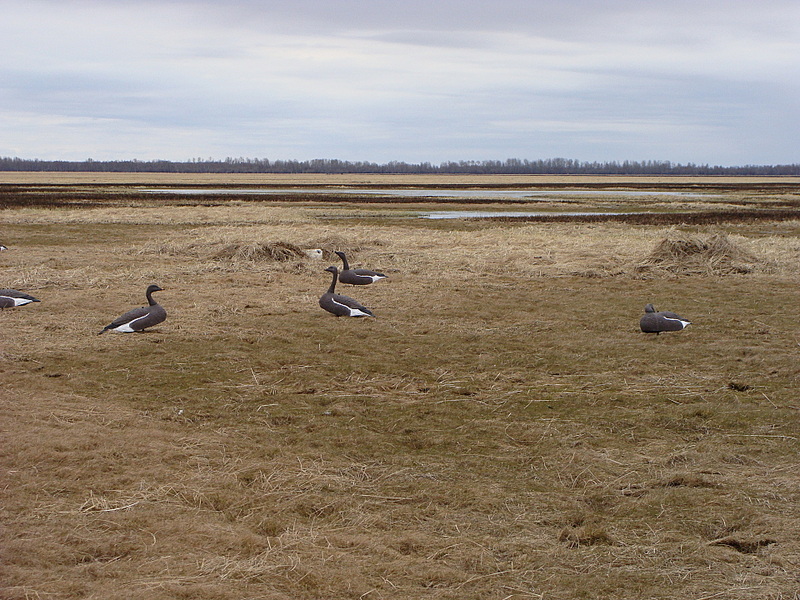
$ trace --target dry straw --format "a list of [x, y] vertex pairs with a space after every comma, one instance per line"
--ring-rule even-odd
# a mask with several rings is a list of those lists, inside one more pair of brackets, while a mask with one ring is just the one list
[[279, 241], [263, 243], [232, 243], [224, 245], [213, 254], [214, 258], [236, 261], [255, 261], [286, 262], [295, 259], [302, 259], [308, 257], [303, 249], [294, 244]]
[[723, 275], [751, 273], [766, 265], [764, 261], [738, 243], [734, 242], [725, 233], [714, 233], [709, 235], [691, 234], [673, 230], [659, 242], [648, 257], [637, 266], [637, 272], [646, 272], [663, 271], [676, 274]]

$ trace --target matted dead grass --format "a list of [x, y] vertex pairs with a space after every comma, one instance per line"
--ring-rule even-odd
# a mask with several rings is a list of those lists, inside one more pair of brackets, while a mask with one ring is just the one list
[[717, 232], [709, 235], [689, 234], [672, 230], [653, 250], [637, 268], [643, 272], [649, 272], [655, 269], [682, 274], [713, 274], [718, 275], [750, 273], [759, 268], [768, 268], [767, 263], [753, 252], [745, 248], [743, 244], [735, 242], [726, 234]]
[[[792, 224], [677, 229], [617, 224], [449, 224], [445, 230], [424, 221], [322, 221], [300, 208], [228, 207], [163, 207], [129, 213], [87, 208], [83, 223], [78, 213], [14, 211], [0, 214], [1, 231], [15, 242], [0, 257], [1, 285], [34, 291], [42, 303], [0, 312], [0, 414], [3, 424], [1, 503], [0, 595], [5, 598], [282, 599], [411, 598], [685, 598], [780, 599], [800, 594], [799, 362], [800, 327], [788, 308], [797, 305], [799, 228]], [[318, 308], [316, 300], [328, 285], [327, 264], [296, 252], [310, 247], [347, 249], [353, 264], [386, 270], [390, 279], [365, 288], [340, 287], [375, 310], [377, 320], [337, 320]], [[667, 240], [710, 240], [716, 236], [770, 266], [745, 272], [653, 269], [644, 277], [635, 267]], [[160, 282], [168, 321], [142, 335], [94, 335], [108, 320], [143, 301], [145, 286]], [[637, 323], [647, 301], [692, 318], [693, 326], [675, 335], [644, 336]]]

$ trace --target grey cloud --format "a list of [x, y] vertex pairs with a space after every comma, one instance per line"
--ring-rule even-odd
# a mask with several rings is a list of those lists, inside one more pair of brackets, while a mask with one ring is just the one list
[[800, 93], [792, 75], [800, 66], [800, 6], [796, 2], [720, 0], [655, 3], [636, 0], [589, 1], [501, 0], [492, 3], [472, 1], [298, 0], [291, 2], [175, 0], [168, 2], [86, 0], [78, 5], [31, 0], [7, 6], [0, 27], [0, 50], [8, 59], [0, 68], [0, 156], [13, 152], [47, 159], [69, 150], [84, 158], [91, 151], [111, 153], [94, 158], [184, 158], [188, 156], [267, 156], [277, 158], [340, 158], [358, 160], [444, 160], [568, 156], [584, 160], [655, 159], [730, 164], [795, 161], [797, 155], [787, 130], [797, 130], [796, 108]]

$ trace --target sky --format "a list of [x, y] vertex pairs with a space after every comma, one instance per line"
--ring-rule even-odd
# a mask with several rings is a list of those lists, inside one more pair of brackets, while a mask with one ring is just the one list
[[800, 3], [796, 0], [260, 0], [0, 0], [0, 156], [47, 160], [171, 160], [247, 158], [278, 160], [334, 159], [383, 163], [565, 158], [587, 161], [653, 160], [731, 166], [800, 163]]

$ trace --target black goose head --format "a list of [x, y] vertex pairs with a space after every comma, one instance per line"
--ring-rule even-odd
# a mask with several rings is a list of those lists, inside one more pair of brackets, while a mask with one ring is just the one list
[[340, 257], [343, 262], [343, 267], [345, 270], [349, 269], [349, 266], [347, 258], [344, 252], [340, 251], [335, 251], [335, 254]]
[[146, 297], [150, 306], [157, 304], [155, 300], [152, 297], [152, 293], [159, 291], [163, 291], [163, 288], [155, 284], [150, 284], [146, 291]]
[[654, 306], [652, 305], [654, 304], [647, 304], [645, 307], [645, 312], [648, 313], [655, 313], [656, 311]]
[[328, 289], [327, 293], [332, 294], [335, 292], [335, 287], [337, 282], [338, 274], [338, 268], [335, 266], [330, 266], [324, 270], [331, 273], [332, 273], [333, 277], [330, 285]]

